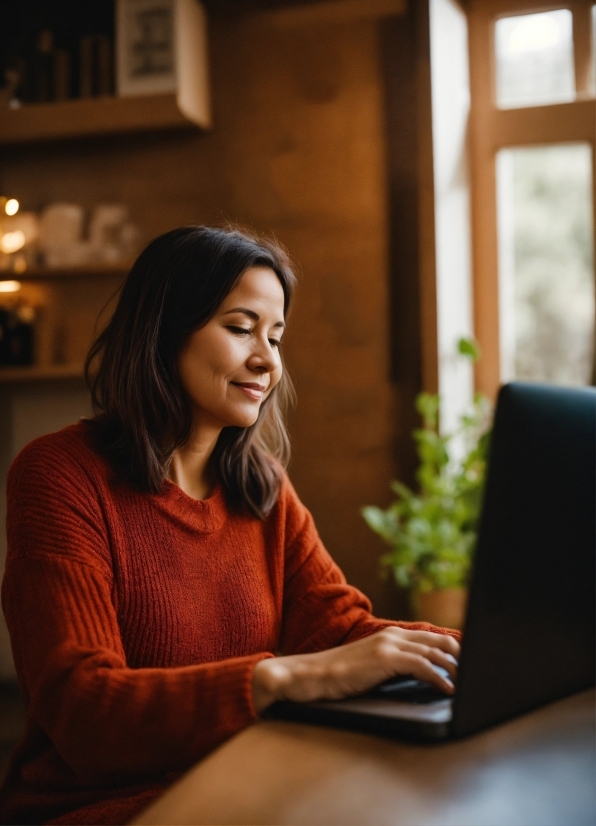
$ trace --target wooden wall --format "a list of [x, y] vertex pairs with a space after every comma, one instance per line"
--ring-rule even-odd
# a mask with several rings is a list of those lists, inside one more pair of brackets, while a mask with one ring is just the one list
[[25, 208], [37, 209], [54, 200], [69, 200], [90, 207], [99, 202], [127, 202], [146, 239], [182, 224], [233, 220], [276, 233], [301, 267], [301, 283], [287, 338], [286, 357], [298, 391], [298, 405], [290, 421], [294, 449], [291, 476], [303, 500], [312, 511], [326, 545], [349, 579], [372, 597], [377, 613], [394, 616], [403, 609], [390, 584], [378, 578], [378, 555], [384, 548], [363, 524], [358, 508], [369, 503], [385, 504], [389, 499], [388, 481], [396, 474], [394, 463], [395, 406], [389, 376], [389, 253], [387, 171], [380, 24], [373, 19], [301, 23], [283, 27], [271, 13], [225, 16], [212, 20], [210, 38], [215, 129], [206, 135], [188, 132], [135, 135], [13, 149], [5, 153], [0, 168], [1, 189], [20, 199]]

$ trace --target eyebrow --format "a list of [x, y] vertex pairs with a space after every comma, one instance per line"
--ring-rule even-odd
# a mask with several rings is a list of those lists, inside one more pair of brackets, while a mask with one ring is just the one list
[[[255, 321], [259, 321], [260, 317], [257, 313], [249, 309], [241, 307], [238, 307], [227, 311], [222, 315], [226, 315], [234, 313], [240, 313], [245, 315]], [[279, 321], [273, 325], [274, 327], [285, 328], [285, 322]]]

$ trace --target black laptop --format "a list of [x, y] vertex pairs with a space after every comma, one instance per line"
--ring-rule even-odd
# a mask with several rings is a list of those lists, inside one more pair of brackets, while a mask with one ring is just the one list
[[427, 684], [405, 677], [395, 678], [361, 696], [339, 701], [274, 704], [266, 716], [361, 730], [386, 735], [435, 740], [466, 735], [595, 684], [596, 435], [596, 390], [592, 388], [567, 388], [518, 382], [505, 385], [499, 395], [491, 444], [486, 485], [455, 695], [450, 699]]

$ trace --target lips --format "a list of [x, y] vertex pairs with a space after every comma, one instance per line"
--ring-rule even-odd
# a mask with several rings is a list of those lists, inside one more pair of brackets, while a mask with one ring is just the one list
[[231, 384], [243, 392], [250, 398], [254, 400], [261, 400], [266, 389], [266, 387], [257, 383], [245, 383], [231, 382]]

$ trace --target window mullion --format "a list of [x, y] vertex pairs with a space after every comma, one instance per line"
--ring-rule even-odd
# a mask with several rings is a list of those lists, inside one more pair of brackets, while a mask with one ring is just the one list
[[571, 103], [555, 104], [517, 109], [503, 110], [493, 109], [487, 122], [487, 131], [495, 148], [547, 143], [560, 143], [576, 141], [594, 142], [596, 127], [596, 108], [593, 99]]
[[573, 14], [573, 35], [576, 91], [579, 98], [593, 96], [594, 92], [594, 81], [592, 67], [592, 46], [591, 42], [592, 20], [591, 4], [585, 1], [571, 6]]

